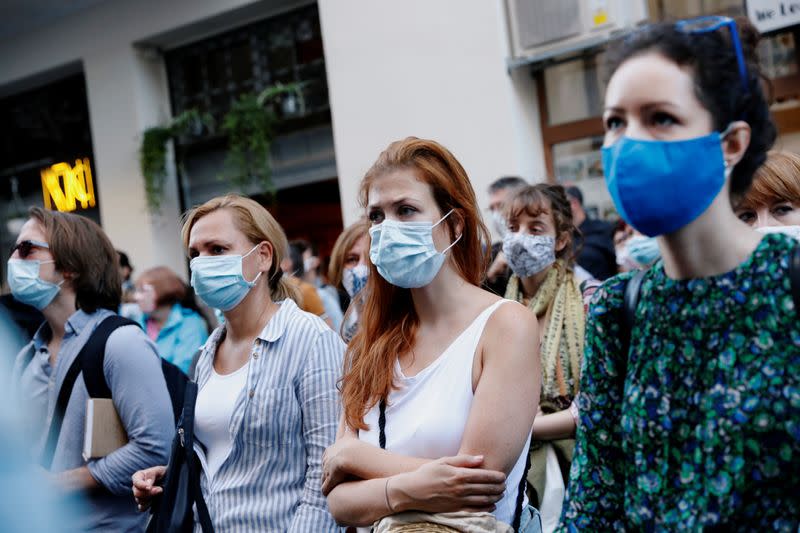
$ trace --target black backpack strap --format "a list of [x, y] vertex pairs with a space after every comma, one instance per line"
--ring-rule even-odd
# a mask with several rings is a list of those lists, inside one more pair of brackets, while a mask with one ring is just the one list
[[90, 398], [111, 398], [112, 394], [105, 378], [103, 370], [107, 340], [113, 331], [122, 326], [131, 325], [139, 326], [136, 322], [118, 315], [110, 315], [99, 324], [82, 350], [79, 356], [83, 373], [83, 378]]
[[647, 270], [639, 270], [627, 283], [624, 290], [623, 302], [622, 331], [621, 339], [622, 343], [624, 360], [627, 361], [630, 345], [632, 330], [635, 323], [635, 316], [638, 305], [641, 288]]
[[792, 256], [790, 259], [789, 270], [789, 274], [791, 285], [791, 290], [795, 308], [795, 312], [800, 316], [800, 246], [796, 247]]
[[46, 469], [50, 470], [57, 445], [65, 413], [78, 375], [83, 371], [84, 382], [91, 398], [110, 398], [111, 394], [103, 373], [103, 364], [107, 339], [116, 328], [121, 326], [135, 323], [117, 315], [112, 315], [105, 319], [96, 327], [68, 370], [59, 392], [48, 432], [45, 447], [39, 463]]

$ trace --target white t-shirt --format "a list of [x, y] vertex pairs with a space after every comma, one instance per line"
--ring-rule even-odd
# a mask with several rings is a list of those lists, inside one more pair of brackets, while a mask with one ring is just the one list
[[250, 362], [231, 374], [221, 375], [212, 368], [211, 375], [198, 394], [195, 411], [195, 434], [198, 440], [205, 446], [206, 452], [207, 476], [212, 479], [227, 458], [231, 451], [233, 442], [230, 425], [236, 403], [239, 396], [246, 384]]

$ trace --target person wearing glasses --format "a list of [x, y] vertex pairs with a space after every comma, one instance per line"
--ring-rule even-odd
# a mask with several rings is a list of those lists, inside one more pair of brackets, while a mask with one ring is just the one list
[[579, 406], [581, 419], [560, 531], [797, 531], [800, 520], [800, 461], [800, 324], [786, 273], [798, 243], [785, 235], [760, 235], [735, 216], [730, 199], [745, 193], [777, 134], [762, 90], [756, 49], [757, 35], [749, 23], [716, 17], [643, 27], [610, 50], [611, 74], [605, 97], [603, 165], [609, 191], [622, 218], [643, 235], [656, 236], [662, 259], [643, 274], [637, 305], [627, 305], [635, 313], [626, 327], [625, 291], [635, 273], [622, 274], [606, 282], [595, 295], [588, 320]]
[[[82, 371], [78, 374], [70, 391], [66, 376], [94, 331], [106, 318], [114, 316], [120, 304], [121, 288], [116, 251], [98, 225], [84, 217], [32, 207], [29, 220], [23, 225], [8, 263], [8, 283], [15, 298], [41, 311], [46, 319], [30, 342], [17, 356], [10, 380], [15, 395], [28, 411], [25, 436], [30, 439], [33, 458], [65, 492], [85, 494], [86, 509], [70, 530], [136, 532], [144, 530], [145, 518], [137, 513], [130, 496], [130, 478], [138, 470], [167, 460], [174, 424], [170, 399], [155, 346], [136, 324], [124, 325], [112, 331], [105, 345], [102, 374], [110, 390], [113, 403], [128, 439], [127, 444], [103, 457], [86, 461], [83, 457], [87, 405], [89, 398]], [[68, 399], [59, 432], [51, 434], [51, 420], [58, 417], [55, 407], [63, 388]]]

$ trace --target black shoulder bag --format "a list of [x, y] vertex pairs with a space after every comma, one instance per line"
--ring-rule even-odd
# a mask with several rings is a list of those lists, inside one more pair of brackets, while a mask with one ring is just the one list
[[214, 531], [209, 512], [201, 490], [200, 481], [201, 466], [194, 450], [194, 417], [198, 388], [196, 382], [189, 382], [186, 386], [183, 410], [172, 446], [163, 487], [163, 493], [153, 507], [153, 515], [147, 528], [147, 533], [191, 533], [194, 529], [194, 508], [196, 505], [198, 520], [204, 533], [213, 533]]

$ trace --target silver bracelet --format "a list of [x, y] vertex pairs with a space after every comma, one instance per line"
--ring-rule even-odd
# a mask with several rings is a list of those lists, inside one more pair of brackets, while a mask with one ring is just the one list
[[386, 480], [385, 487], [385, 498], [387, 507], [391, 514], [393, 514], [396, 512], [390, 502], [389, 495], [388, 485], [391, 478], [387, 478]]

